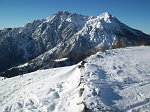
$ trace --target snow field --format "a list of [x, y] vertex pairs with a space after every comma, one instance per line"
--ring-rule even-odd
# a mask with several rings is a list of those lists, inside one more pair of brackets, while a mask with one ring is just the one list
[[83, 110], [84, 106], [80, 103], [82, 99], [81, 96], [79, 99], [79, 95], [80, 85], [79, 87], [80, 81], [80, 75], [81, 75], [80, 71], [76, 65], [73, 66], [46, 70], [40, 70], [32, 73], [26, 74], [25, 74], [21, 77], [19, 76], [1, 81], [0, 86], [0, 99], [1, 105], [0, 107], [2, 112], [21, 112], [19, 111], [28, 112], [36, 112], [38, 111], [43, 112], [52, 112], [50, 111], [57, 112], [79, 112]]
[[86, 60], [87, 62], [87, 69], [83, 76], [85, 80], [84, 82], [87, 89], [84, 90], [90, 91], [85, 93], [84, 95], [84, 99], [88, 108], [97, 112], [104, 110], [114, 111], [121, 112], [123, 111], [138, 112], [150, 111], [150, 62], [150, 47], [142, 46], [138, 47], [131, 47], [119, 49], [109, 50], [103, 53], [98, 53], [90, 57]]
[[132, 47], [117, 49], [108, 50], [103, 53], [99, 52], [91, 56], [85, 60], [87, 62], [84, 68], [79, 69], [78, 66], [79, 64], [71, 66], [51, 69], [43, 70], [39, 70], [35, 72], [11, 78], [6, 79], [0, 78], [0, 112], [21, 112], [19, 111], [28, 112], [81, 112], [84, 110], [88, 110], [96, 112], [104, 111], [109, 112], [150, 112], [150, 57], [150, 46], [141, 46], [139, 47]]

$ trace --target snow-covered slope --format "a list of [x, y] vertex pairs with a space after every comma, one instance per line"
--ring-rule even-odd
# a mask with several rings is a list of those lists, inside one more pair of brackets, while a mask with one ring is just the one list
[[89, 108], [95, 111], [99, 112], [103, 107], [105, 105], [113, 110], [118, 112], [120, 111], [145, 112], [149, 112], [150, 110], [150, 57], [150, 47], [141, 46], [141, 47], [132, 47], [121, 49], [117, 49], [111, 50], [101, 54], [102, 53], [97, 53], [97, 54], [90, 57], [86, 60], [87, 62], [86, 70], [83, 76], [84, 81], [85, 85], [85, 91], [84, 95], [86, 104]]
[[21, 112], [19, 111], [28, 112], [35, 112], [39, 111], [44, 112], [82, 112], [82, 110], [86, 111], [95, 112], [105, 111], [112, 112], [110, 111], [119, 112], [125, 111], [134, 112], [139, 112], [150, 111], [150, 57], [150, 47], [142, 46], [138, 47], [132, 47], [117, 49], [109, 50], [103, 53], [99, 52], [97, 54], [93, 55], [86, 59], [85, 69], [83, 66], [80, 70], [77, 66], [80, 64], [71, 66], [53, 69], [41, 70], [21, 76], [17, 76], [12, 78], [8, 78], [4, 80], [0, 79], [0, 112]]
[[0, 85], [0, 112], [21, 112], [19, 111], [26, 112], [52, 112], [50, 111], [57, 112], [81, 112], [84, 108], [83, 109], [84, 105], [80, 102], [84, 99], [79, 95], [79, 91], [81, 87], [80, 82], [80, 75], [81, 75], [80, 71], [76, 65], [68, 67], [46, 70], [42, 70], [34, 72], [29, 74], [24, 74], [22, 77], [18, 76], [13, 78], [2, 80], [1, 78]]
[[[39, 20], [34, 20], [33, 22], [29, 23], [22, 27], [16, 28], [9, 28], [0, 30], [0, 53], [1, 51], [0, 60], [0, 72], [4, 71], [4, 76], [11, 77], [15, 75], [34, 71], [39, 69], [46, 68], [62, 66], [68, 65], [75, 64], [84, 59], [88, 56], [100, 50], [114, 48], [130, 46], [135, 46], [143, 44], [148, 46], [150, 43], [150, 36], [145, 34], [140, 31], [131, 28], [120, 22], [117, 18], [106, 12], [101, 14], [97, 16], [85, 16], [80, 14], [72, 13], [66, 12], [68, 11], [62, 12], [60, 11], [45, 19]], [[66, 58], [69, 59], [64, 62], [60, 62], [54, 61], [62, 58]], [[25, 63], [26, 66], [18, 66]]]

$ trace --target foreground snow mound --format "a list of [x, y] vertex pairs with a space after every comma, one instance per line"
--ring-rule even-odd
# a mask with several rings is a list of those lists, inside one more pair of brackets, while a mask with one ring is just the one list
[[82, 100], [81, 96], [79, 94], [80, 86], [80, 75], [81, 75], [80, 71], [76, 65], [73, 66], [60, 68], [57, 69], [41, 70], [28, 74], [23, 75], [22, 77], [18, 76], [13, 78], [2, 80], [2, 78], [1, 77], [0, 86], [0, 112], [49, 112], [53, 111], [54, 112], [79, 112], [83, 110], [84, 105], [80, 103]]
[[85, 88], [84, 95], [84, 102], [86, 102], [87, 107], [92, 110], [98, 112], [104, 110], [119, 112], [120, 111], [141, 112], [150, 111], [150, 57], [150, 47], [140, 46], [142, 47], [135, 47], [111, 50], [101, 54], [102, 53], [97, 53], [97, 54], [90, 57], [86, 60], [87, 64], [85, 72], [83, 75], [83, 83], [85, 83], [84, 88]]

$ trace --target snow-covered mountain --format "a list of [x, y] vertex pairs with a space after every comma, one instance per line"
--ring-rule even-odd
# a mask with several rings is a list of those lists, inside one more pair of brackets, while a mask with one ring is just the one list
[[78, 66], [80, 63], [72, 66], [41, 70], [20, 76], [9, 78], [4, 79], [0, 77], [0, 112], [63, 112], [150, 112], [150, 96], [149, 92], [150, 88], [150, 51], [150, 47], [141, 46], [139, 47], [131, 47], [109, 50], [108, 50], [103, 53], [99, 52], [87, 58], [85, 66], [80, 69]]
[[[68, 11], [62, 12], [60, 11], [49, 17], [45, 19], [40, 20], [36, 20], [30, 23], [29, 23], [22, 27], [16, 28], [7, 28], [0, 31], [0, 53], [1, 51], [0, 60], [0, 70], [4, 76], [11, 77], [15, 75], [29, 72], [44, 68], [55, 67], [69, 65], [77, 63], [82, 60], [86, 57], [98, 51], [99, 50], [103, 50], [111, 48], [125, 47], [127, 46], [148, 45], [150, 44], [150, 36], [139, 31], [131, 28], [120, 22], [117, 18], [106, 12], [101, 14], [98, 16], [85, 16], [80, 14], [72, 13], [66, 12]], [[62, 58], [66, 60], [62, 61]], [[61, 61], [55, 61], [60, 59]]]

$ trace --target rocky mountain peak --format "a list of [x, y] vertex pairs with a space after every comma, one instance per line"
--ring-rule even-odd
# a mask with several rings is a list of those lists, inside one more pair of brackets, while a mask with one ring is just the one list
[[99, 17], [102, 21], [103, 20], [108, 23], [111, 23], [111, 20], [114, 18], [110, 13], [106, 12], [105, 12], [101, 14], [100, 13]]
[[[67, 11], [59, 11], [51, 16], [50, 16], [45, 19], [40, 20], [36, 20], [32, 22], [27, 24], [23, 27], [19, 28], [13, 28], [5, 29], [0, 31], [0, 50], [2, 54], [0, 57], [0, 72], [8, 74], [4, 76], [10, 77], [18, 74], [30, 72], [40, 69], [52, 67], [55, 67], [69, 65], [77, 63], [82, 60], [86, 57], [98, 51], [113, 48], [117, 48], [129, 46], [146, 45], [150, 45], [150, 36], [147, 35], [137, 30], [131, 28], [122, 23], [112, 15], [106, 12], [103, 13], [98, 16], [86, 16], [79, 14], [75, 13], [71, 13]], [[68, 59], [63, 62], [54, 61], [62, 58]], [[17, 66], [22, 64], [26, 66]], [[14, 66], [14, 69], [10, 68]], [[6, 76], [9, 74], [12, 76]]]

